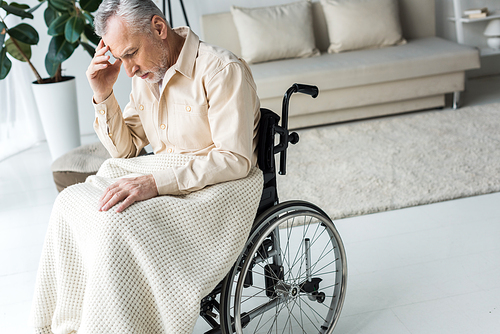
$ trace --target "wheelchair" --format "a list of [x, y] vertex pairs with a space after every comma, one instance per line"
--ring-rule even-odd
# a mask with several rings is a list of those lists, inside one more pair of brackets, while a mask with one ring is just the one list
[[276, 182], [275, 154], [280, 154], [279, 175], [286, 175], [286, 152], [289, 143], [296, 144], [299, 140], [298, 133], [288, 133], [288, 106], [291, 95], [298, 92], [310, 95], [315, 98], [319, 92], [316, 86], [295, 84], [285, 92], [283, 100], [281, 125], [278, 125], [280, 117], [269, 109], [261, 109], [258, 151], [258, 163], [264, 177], [264, 188], [257, 215], [244, 249], [228, 274], [201, 303], [200, 316], [212, 327], [204, 334], [259, 333], [316, 333], [329, 334], [333, 332], [339, 318], [346, 292], [347, 267], [345, 250], [339, 234], [334, 224], [325, 212], [313, 204], [304, 201], [296, 200], [279, 203]]

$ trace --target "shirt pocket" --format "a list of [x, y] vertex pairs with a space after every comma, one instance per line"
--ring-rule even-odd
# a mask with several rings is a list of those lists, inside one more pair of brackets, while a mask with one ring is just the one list
[[205, 148], [213, 144], [211, 132], [208, 117], [208, 105], [198, 105], [178, 104], [174, 104], [174, 138], [175, 142], [174, 145], [184, 149], [193, 150], [197, 150]]

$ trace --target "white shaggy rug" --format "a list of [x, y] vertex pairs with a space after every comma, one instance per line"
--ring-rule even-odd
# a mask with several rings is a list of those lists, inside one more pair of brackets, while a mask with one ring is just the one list
[[302, 199], [316, 204], [324, 210], [334, 219], [384, 211], [500, 191], [500, 103], [450, 110], [429, 111], [299, 130], [300, 142], [288, 149], [287, 176], [278, 176], [278, 189], [281, 201], [292, 199]]

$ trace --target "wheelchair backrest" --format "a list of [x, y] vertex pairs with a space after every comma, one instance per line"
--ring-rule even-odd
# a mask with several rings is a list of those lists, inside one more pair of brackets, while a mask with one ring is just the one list
[[261, 108], [261, 117], [259, 125], [258, 145], [257, 149], [258, 159], [258, 164], [263, 173], [264, 179], [264, 188], [259, 209], [259, 213], [276, 204], [278, 200], [276, 185], [276, 171], [274, 154], [275, 142], [275, 130], [281, 117], [269, 109]]

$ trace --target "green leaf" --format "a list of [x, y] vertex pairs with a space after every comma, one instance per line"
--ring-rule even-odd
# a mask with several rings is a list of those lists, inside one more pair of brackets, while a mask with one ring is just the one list
[[89, 12], [83, 11], [83, 15], [92, 27], [94, 26], [93, 21], [94, 23], [94, 18]]
[[51, 23], [58, 17], [58, 13], [57, 12], [53, 7], [49, 5], [44, 12], [44, 20], [47, 27], [50, 27]]
[[98, 45], [100, 40], [100, 37], [96, 35], [94, 29], [89, 25], [85, 25], [84, 30], [84, 34], [90, 42], [91, 42], [96, 45]]
[[82, 9], [89, 12], [93, 12], [97, 10], [102, 1], [103, 0], [80, 0], [80, 5], [81, 9]]
[[23, 10], [30, 9], [30, 6], [26, 4], [20, 4], [16, 2], [11, 2], [9, 5]]
[[2, 22], [0, 22], [0, 47], [2, 47], [5, 39], [6, 33], [6, 27], [4, 23]]
[[[6, 49], [9, 54], [16, 59], [23, 62], [26, 62], [25, 58], [22, 55], [22, 54], [16, 46], [13, 41], [12, 38], [11, 38], [6, 41], [5, 46]], [[31, 59], [31, 46], [28, 44], [23, 43], [19, 41], [17, 41], [17, 43], [28, 59]]]
[[62, 15], [53, 20], [48, 29], [48, 34], [52, 36], [56, 36], [63, 35], [65, 30], [65, 26], [68, 21], [71, 17], [69, 14], [66, 13]]
[[84, 20], [79, 16], [74, 16], [69, 19], [66, 23], [65, 28], [65, 37], [67, 41], [71, 43], [75, 43], [80, 37], [84, 30]]
[[10, 70], [12, 66], [12, 64], [9, 58], [7, 57], [6, 52], [6, 48], [2, 48], [0, 52], [0, 80], [2, 80], [6, 77]]
[[45, 59], [45, 63], [46, 69], [50, 76], [53, 77], [57, 69], [58, 65], [70, 57], [79, 43], [70, 43], [66, 40], [64, 36], [54, 36], [49, 45], [49, 49]]
[[46, 55], [45, 60], [45, 66], [46, 70], [50, 77], [54, 77], [57, 71], [58, 67], [60, 63], [52, 61], [48, 56], [49, 55]]
[[24, 43], [32, 45], [36, 45], [37, 44], [39, 40], [39, 36], [37, 32], [33, 27], [28, 24], [24, 23], [22, 23], [8, 30], [7, 33], [13, 38]]
[[50, 5], [54, 7], [57, 10], [61, 12], [67, 12], [71, 11], [74, 7], [74, 4], [75, 2], [71, 0], [48, 0]]
[[35, 6], [28, 10], [28, 13], [32, 13], [44, 4], [47, 0], [39, 0], [40, 2], [39, 4]]
[[90, 57], [94, 57], [95, 52], [95, 48], [88, 44], [84, 42], [79, 41], [81, 42], [80, 43], [85, 50], [90, 56]]
[[26, 12], [26, 11], [15, 6], [8, 5], [6, 2], [2, 2], [1, 4], [1, 8], [5, 10], [8, 14], [12, 14], [18, 16], [22, 18], [28, 18], [33, 19], [33, 15], [30, 13]]

